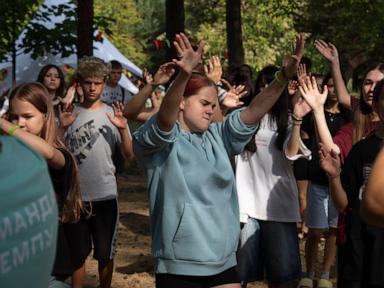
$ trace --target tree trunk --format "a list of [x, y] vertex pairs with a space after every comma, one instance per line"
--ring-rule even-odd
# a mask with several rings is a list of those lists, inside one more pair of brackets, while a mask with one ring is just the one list
[[173, 41], [175, 37], [176, 33], [184, 32], [184, 22], [185, 18], [184, 9], [184, 0], [166, 0], [166, 38], [170, 44], [170, 48], [165, 45], [166, 49], [166, 60], [169, 61], [177, 57], [175, 47], [174, 49]]
[[244, 63], [244, 52], [242, 39], [241, 16], [241, 0], [226, 0], [226, 18], [227, 38], [228, 58], [229, 68], [230, 70], [237, 66], [238, 66]]
[[85, 56], [93, 56], [93, 0], [79, 0], [77, 9], [78, 21], [78, 37], [77, 52], [78, 60]]

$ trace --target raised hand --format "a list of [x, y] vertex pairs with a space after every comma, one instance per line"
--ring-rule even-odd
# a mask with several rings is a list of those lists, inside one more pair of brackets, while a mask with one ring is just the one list
[[213, 82], [217, 84], [221, 79], [222, 73], [222, 68], [219, 57], [217, 56], [213, 56], [209, 59], [208, 64], [209, 65], [204, 65], [204, 68], [206, 76], [212, 80]]
[[244, 85], [239, 85], [237, 86], [232, 86], [231, 88], [226, 94], [221, 104], [226, 108], [229, 109], [233, 109], [242, 106], [244, 103], [240, 100], [243, 96], [247, 94], [247, 92]]
[[163, 85], [167, 83], [169, 83], [168, 82], [175, 72], [175, 64], [172, 62], [168, 62], [166, 63], [161, 65], [153, 77], [153, 85]]
[[293, 114], [297, 117], [302, 119], [303, 117], [309, 113], [312, 109], [311, 107], [303, 97], [301, 97], [301, 95], [299, 91], [298, 90], [296, 94], [295, 92], [291, 98], [291, 101], [293, 109]]
[[180, 60], [175, 59], [171, 60], [185, 72], [190, 75], [195, 67], [200, 63], [202, 58], [203, 50], [205, 44], [204, 41], [200, 41], [199, 47], [196, 51], [193, 49], [191, 44], [188, 38], [182, 33], [176, 35], [176, 41], [173, 41]]
[[65, 111], [69, 109], [69, 108], [72, 104], [74, 99], [77, 87], [76, 83], [75, 85], [70, 86], [67, 91], [66, 96], [62, 99], [61, 100], [62, 105], [63, 103], [64, 109]]
[[127, 119], [123, 116], [124, 106], [121, 102], [115, 102], [111, 104], [114, 111], [114, 115], [113, 115], [110, 113], [106, 113], [111, 123], [119, 129], [126, 129], [127, 127], [127, 123], [128, 123]]
[[298, 86], [299, 88], [299, 83], [295, 80], [290, 80], [287, 87], [289, 96], [293, 96], [299, 91]]
[[151, 96], [150, 100], [151, 98], [152, 107], [156, 109], [158, 109], [160, 107], [163, 97], [161, 94], [157, 94], [156, 91], [154, 94], [153, 92]]
[[304, 49], [305, 41], [304, 33], [300, 33], [297, 37], [295, 41], [295, 43], [294, 54], [290, 56], [287, 62], [287, 64], [284, 68], [284, 72], [285, 76], [289, 79], [291, 79], [296, 75], [299, 64], [302, 57], [304, 53]]
[[316, 48], [323, 57], [333, 64], [339, 64], [339, 57], [337, 49], [332, 43], [328, 43], [322, 40], [315, 40], [315, 46]]
[[328, 94], [328, 90], [326, 85], [324, 86], [323, 93], [319, 92], [315, 77], [310, 77], [306, 76], [300, 83], [299, 89], [303, 97], [310, 106], [314, 111], [318, 111], [319, 109], [323, 109], [324, 104], [326, 100]]
[[299, 64], [297, 72], [297, 77], [299, 82], [307, 76], [308, 76], [306, 69], [306, 65], [304, 64]]
[[59, 115], [60, 127], [64, 128], [65, 129], [67, 128], [75, 121], [79, 114], [79, 112], [75, 112], [75, 113], [71, 110], [69, 109], [70, 107], [65, 108], [64, 105], [60, 105], [59, 108]]
[[153, 78], [151, 73], [145, 68], [143, 70], [143, 78], [146, 84], [150, 84], [151, 85], [153, 81]]
[[[302, 96], [301, 98], [301, 94], [299, 90], [299, 83], [296, 82], [298, 81], [291, 80], [288, 84], [288, 93], [291, 97], [291, 101], [293, 109], [293, 114], [297, 117], [302, 118], [310, 112], [311, 112], [312, 108]], [[295, 86], [296, 89], [294, 93], [291, 94], [289, 90], [290, 90], [290, 86]]]
[[341, 167], [340, 158], [338, 154], [334, 151], [333, 150], [329, 151], [326, 148], [322, 143], [319, 143], [319, 150], [320, 166], [326, 173], [330, 178], [334, 178], [338, 176], [339, 175], [341, 171]]

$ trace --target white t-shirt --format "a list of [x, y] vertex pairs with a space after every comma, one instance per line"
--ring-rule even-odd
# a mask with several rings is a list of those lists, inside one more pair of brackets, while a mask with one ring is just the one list
[[[111, 87], [107, 85], [105, 85], [103, 92], [101, 96], [101, 101], [109, 105], [110, 105], [115, 101], [123, 102], [124, 106], [125, 105], [130, 101], [133, 96], [129, 91], [125, 89], [118, 85], [114, 87]], [[124, 102], [123, 99], [123, 90], [124, 92]]]
[[286, 147], [291, 134], [291, 126], [288, 127], [287, 135], [282, 152], [275, 145], [277, 134], [277, 127], [275, 122], [270, 125], [269, 121], [270, 115], [266, 114], [260, 122], [260, 128], [257, 133], [255, 138], [257, 149], [255, 153], [251, 153], [246, 151], [236, 157], [236, 183], [239, 201], [240, 213], [240, 222], [247, 222], [247, 218], [251, 217], [256, 219], [281, 222], [296, 222], [300, 221], [298, 192], [293, 171], [292, 161], [302, 157], [311, 158], [311, 153], [300, 140], [300, 149], [303, 154], [299, 154], [289, 158], [285, 154]]

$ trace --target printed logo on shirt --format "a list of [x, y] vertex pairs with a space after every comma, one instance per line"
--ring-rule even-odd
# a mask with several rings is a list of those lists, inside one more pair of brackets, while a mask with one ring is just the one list
[[363, 199], [363, 195], [365, 191], [366, 185], [368, 181], [368, 178], [371, 173], [372, 168], [372, 164], [365, 164], [362, 169], [363, 173], [363, 177], [364, 181], [362, 186], [360, 187], [359, 192], [359, 200], [361, 200]]
[[44, 254], [47, 249], [56, 244], [54, 240], [55, 234], [57, 227], [51, 223], [50, 219], [55, 219], [57, 215], [54, 208], [56, 201], [53, 190], [51, 195], [45, 195], [26, 205], [17, 209], [10, 214], [0, 218], [0, 241], [10, 241], [11, 245], [5, 250], [0, 250], [0, 278], [15, 269], [27, 265], [31, 260]]
[[121, 90], [119, 91], [104, 91], [101, 98], [102, 101], [107, 104], [110, 105], [114, 102], [118, 101], [122, 102], [122, 95]]
[[95, 125], [95, 120], [90, 120], [82, 125], [76, 129], [71, 133], [69, 133], [67, 137], [68, 141], [67, 142], [70, 149], [72, 153], [75, 157], [79, 165], [81, 165], [87, 157], [91, 151], [101, 134], [106, 140], [112, 133], [111, 128], [105, 125], [98, 129]]

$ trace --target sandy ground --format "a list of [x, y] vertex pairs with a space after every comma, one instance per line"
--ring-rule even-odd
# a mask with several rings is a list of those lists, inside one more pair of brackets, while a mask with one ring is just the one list
[[[119, 198], [120, 220], [118, 233], [117, 250], [117, 254], [115, 258], [115, 270], [113, 275], [112, 288], [154, 288], [153, 262], [150, 249], [151, 241], [150, 236], [148, 206], [147, 205], [147, 195], [145, 187], [145, 178], [142, 171], [138, 166], [136, 162], [132, 162], [126, 165], [126, 172], [118, 178], [119, 188]], [[86, 263], [87, 275], [85, 288], [91, 288], [98, 287], [97, 263], [90, 256]], [[265, 283], [259, 282], [247, 285], [250, 288], [255, 288], [268, 287]], [[300, 243], [302, 257], [303, 255], [304, 241]], [[320, 254], [323, 250], [323, 244], [321, 248]]]

